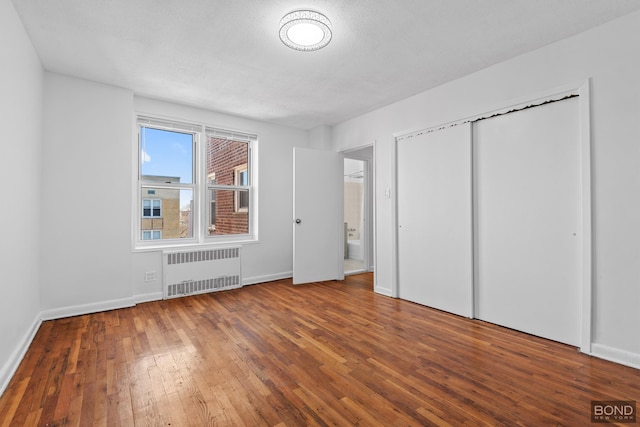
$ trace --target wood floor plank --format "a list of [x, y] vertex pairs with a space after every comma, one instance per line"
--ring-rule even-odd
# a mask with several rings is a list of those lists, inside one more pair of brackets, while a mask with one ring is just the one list
[[0, 427], [7, 427], [11, 425], [16, 413], [17, 409], [24, 397], [25, 391], [30, 381], [30, 377], [23, 378], [18, 381], [15, 375], [11, 382], [11, 383], [0, 400], [0, 413], [3, 417], [0, 417]]
[[584, 355], [575, 348], [483, 322], [464, 318], [373, 293], [371, 273], [334, 281], [295, 286], [287, 279], [222, 292], [140, 304], [135, 307], [44, 322], [0, 401], [0, 427], [29, 425], [180, 426], [416, 425], [461, 426], [589, 425], [591, 400], [640, 400], [640, 371]]

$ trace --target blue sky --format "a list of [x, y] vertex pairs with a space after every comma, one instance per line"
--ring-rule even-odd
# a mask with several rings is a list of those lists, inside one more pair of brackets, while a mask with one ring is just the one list
[[[193, 183], [193, 138], [191, 134], [141, 127], [141, 175], [180, 177], [180, 183]], [[189, 204], [193, 197], [192, 191], [185, 190], [180, 192], [180, 206], [183, 207]]]
[[192, 135], [188, 134], [142, 127], [141, 132], [141, 175], [152, 175], [180, 177], [180, 183], [192, 183], [193, 177], [193, 167], [192, 163], [193, 155], [193, 146]]

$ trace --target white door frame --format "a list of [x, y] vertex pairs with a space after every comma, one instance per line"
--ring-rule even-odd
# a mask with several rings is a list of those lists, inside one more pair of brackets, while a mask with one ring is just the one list
[[392, 272], [392, 296], [398, 297], [399, 293], [398, 261], [397, 173], [398, 169], [397, 158], [397, 152], [398, 142], [414, 133], [471, 122], [498, 114], [503, 114], [512, 110], [538, 105], [543, 103], [562, 99], [569, 96], [579, 95], [580, 123], [580, 155], [581, 191], [582, 246], [580, 279], [581, 285], [581, 326], [580, 351], [588, 354], [592, 354], [592, 331], [593, 291], [594, 283], [593, 260], [592, 193], [592, 182], [591, 173], [592, 167], [591, 146], [590, 95], [590, 79], [570, 83], [558, 88], [547, 90], [536, 95], [519, 98], [510, 102], [506, 101], [485, 109], [477, 114], [464, 118], [445, 123], [439, 123], [406, 132], [394, 134], [395, 139], [392, 163], [392, 186], [395, 190], [395, 195], [392, 199], [393, 243]]

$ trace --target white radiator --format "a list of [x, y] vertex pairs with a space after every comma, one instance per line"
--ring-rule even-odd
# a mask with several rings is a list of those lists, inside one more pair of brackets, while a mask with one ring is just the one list
[[164, 288], [164, 299], [204, 293], [242, 287], [241, 272], [240, 247], [201, 250], [163, 252]]

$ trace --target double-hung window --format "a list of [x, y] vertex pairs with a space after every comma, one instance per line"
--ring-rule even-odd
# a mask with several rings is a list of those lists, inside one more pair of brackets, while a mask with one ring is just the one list
[[255, 135], [209, 127], [199, 124], [184, 123], [146, 117], [138, 117], [138, 191], [136, 215], [136, 247], [165, 246], [181, 244], [213, 243], [219, 241], [251, 240], [256, 238], [254, 229], [255, 211], [253, 204], [255, 200], [252, 151], [258, 139]]

